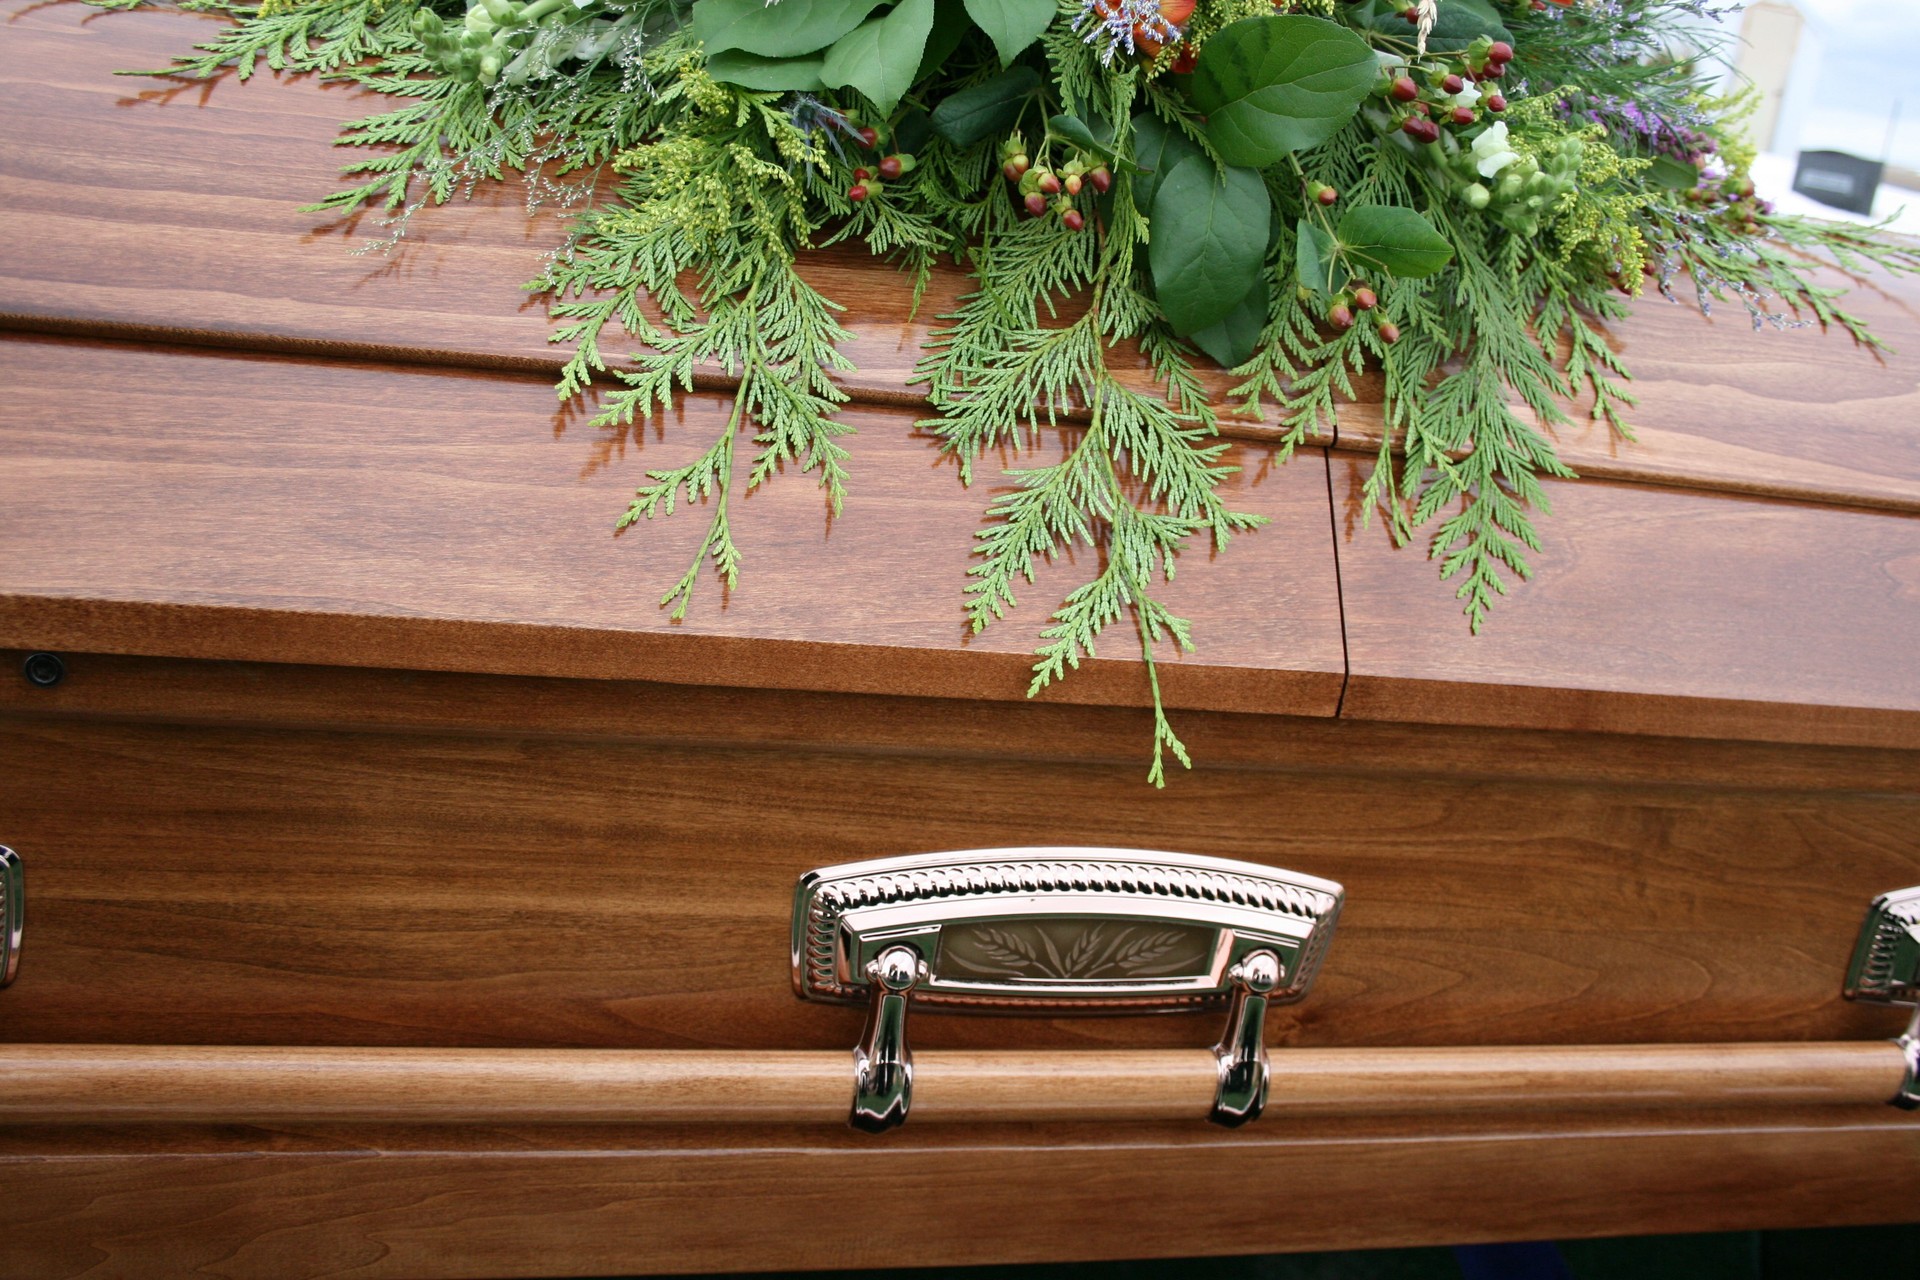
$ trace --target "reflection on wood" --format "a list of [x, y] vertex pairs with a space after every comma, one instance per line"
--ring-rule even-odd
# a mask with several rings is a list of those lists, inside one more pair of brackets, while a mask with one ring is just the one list
[[1529, 554], [1536, 575], [1499, 603], [1479, 636], [1465, 626], [1451, 588], [1358, 521], [1357, 499], [1368, 465], [1335, 453], [1332, 479], [1342, 521], [1338, 553], [1350, 674], [1341, 714], [1360, 718], [1920, 747], [1920, 665], [1912, 653], [1920, 628], [1920, 518], [1588, 481], [1548, 483], [1554, 508], [1544, 550]]

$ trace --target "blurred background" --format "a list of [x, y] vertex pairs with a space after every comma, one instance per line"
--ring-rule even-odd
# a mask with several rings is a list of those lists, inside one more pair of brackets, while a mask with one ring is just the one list
[[1910, 55], [1920, 3], [1905, 0], [1736, 0], [1706, 6], [1724, 15], [1719, 24], [1724, 38], [1718, 51], [1728, 89], [1750, 83], [1760, 94], [1759, 108], [1750, 119], [1751, 137], [1762, 153], [1752, 172], [1758, 193], [1782, 211], [1863, 222], [1891, 219], [1894, 229], [1920, 236], [1920, 92]]

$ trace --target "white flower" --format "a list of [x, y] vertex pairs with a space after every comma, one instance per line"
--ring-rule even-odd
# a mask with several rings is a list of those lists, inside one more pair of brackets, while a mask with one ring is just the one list
[[1502, 121], [1494, 124], [1478, 136], [1472, 144], [1471, 153], [1479, 175], [1489, 178], [1495, 177], [1504, 169], [1517, 161], [1519, 157], [1509, 144], [1508, 125]]
[[1450, 106], [1457, 107], [1475, 108], [1481, 99], [1482, 93], [1475, 82], [1467, 81], [1459, 92], [1453, 95], [1450, 100]]

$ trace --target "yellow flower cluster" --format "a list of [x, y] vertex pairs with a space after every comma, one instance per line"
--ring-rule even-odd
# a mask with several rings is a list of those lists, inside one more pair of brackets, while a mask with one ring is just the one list
[[1513, 149], [1538, 159], [1558, 152], [1570, 137], [1581, 143], [1576, 179], [1544, 213], [1543, 226], [1557, 246], [1557, 258], [1565, 264], [1584, 252], [1590, 254], [1603, 271], [1617, 270], [1624, 287], [1637, 294], [1648, 253], [1635, 215], [1658, 198], [1651, 192], [1636, 193], [1627, 182], [1648, 168], [1651, 161], [1622, 155], [1611, 143], [1606, 128], [1597, 124], [1575, 125], [1558, 117], [1555, 96], [1543, 95], [1516, 101], [1507, 114]]

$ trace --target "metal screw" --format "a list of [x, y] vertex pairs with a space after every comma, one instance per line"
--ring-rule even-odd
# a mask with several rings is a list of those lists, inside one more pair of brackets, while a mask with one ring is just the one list
[[1230, 971], [1229, 978], [1236, 982], [1243, 984], [1254, 994], [1263, 995], [1270, 993], [1284, 975], [1284, 967], [1272, 951], [1260, 950], [1248, 955]]
[[25, 659], [22, 670], [26, 681], [38, 687], [49, 688], [61, 683], [66, 673], [65, 661], [58, 655], [48, 652], [35, 652]]
[[917, 951], [909, 946], [891, 946], [868, 964], [869, 980], [892, 992], [903, 992], [913, 988], [925, 975], [925, 966]]

